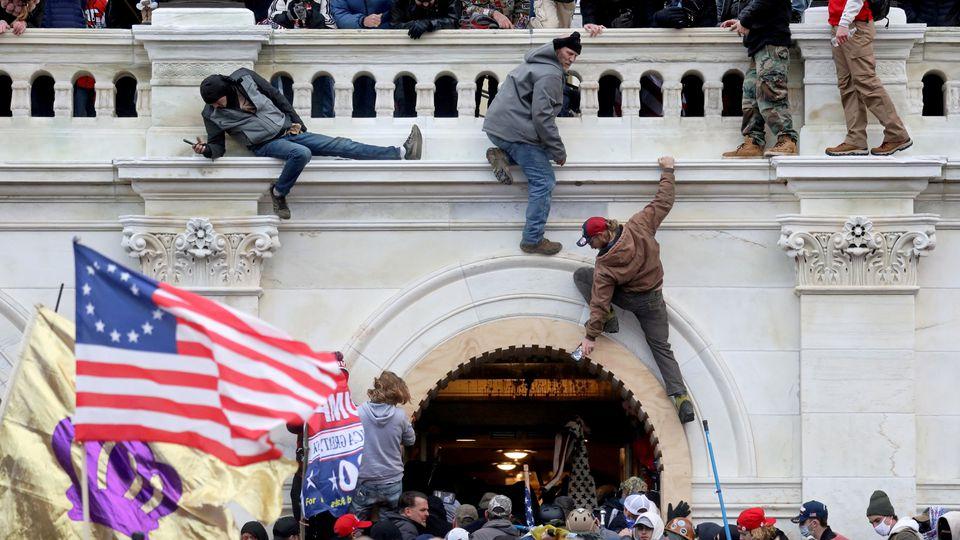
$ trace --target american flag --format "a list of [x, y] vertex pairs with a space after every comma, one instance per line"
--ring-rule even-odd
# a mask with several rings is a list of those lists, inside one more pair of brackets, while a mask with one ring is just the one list
[[203, 297], [154, 280], [128, 269], [75, 241], [76, 301], [76, 440], [169, 442], [198, 448], [231, 465], [244, 465], [277, 458], [282, 454], [269, 439], [268, 431], [290, 422], [303, 423], [334, 391], [341, 373], [335, 353], [318, 352], [260, 320]]
[[531, 491], [529, 477], [529, 469], [527, 465], [524, 465], [524, 488], [525, 486], [524, 495], [525, 519], [527, 527], [534, 527], [535, 523], [534, 519], [532, 501]]

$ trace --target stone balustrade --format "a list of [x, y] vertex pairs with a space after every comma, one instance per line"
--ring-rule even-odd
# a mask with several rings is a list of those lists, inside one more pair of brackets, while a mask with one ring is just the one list
[[[321, 30], [277, 30], [253, 25], [249, 11], [237, 9], [160, 9], [152, 26], [138, 26], [131, 31], [33, 30], [20, 37], [0, 36], [0, 116], [8, 105], [10, 118], [0, 117], [0, 133], [11, 143], [0, 146], [0, 160], [19, 160], [28, 152], [43, 152], [45, 160], [78, 153], [80, 147], [92, 159], [190, 156], [192, 151], [180, 140], [203, 134], [197, 85], [205, 75], [247, 66], [280, 83], [312, 130], [383, 144], [396, 144], [415, 121], [427, 135], [426, 160], [477, 160], [487, 143], [479, 127], [487, 96], [531, 48], [566, 31], [439, 31], [414, 42], [403, 31]], [[584, 38], [584, 51], [570, 73], [580, 92], [580, 116], [558, 120], [573, 161], [628, 161], [668, 153], [691, 158], [712, 158], [739, 139], [739, 106], [742, 78], [750, 65], [738, 37], [719, 28], [683, 29], [615, 29], [597, 38]], [[918, 153], [952, 155], [960, 150], [942, 143], [960, 129], [960, 31], [904, 24], [903, 14], [895, 9], [890, 26], [877, 31], [878, 70], [916, 139]], [[796, 46], [790, 72], [791, 104], [801, 136], [801, 153], [816, 154], [844, 132], [824, 12], [816, 7], [807, 13], [807, 22], [793, 27]], [[77, 79], [86, 75], [95, 79], [94, 118], [77, 116], [74, 102]], [[365, 87], [369, 115], [359, 114]], [[9, 85], [9, 105], [3, 104], [4, 85]], [[90, 132], [95, 132], [99, 144], [89, 145]], [[232, 155], [244, 155], [243, 149], [230, 148]]]

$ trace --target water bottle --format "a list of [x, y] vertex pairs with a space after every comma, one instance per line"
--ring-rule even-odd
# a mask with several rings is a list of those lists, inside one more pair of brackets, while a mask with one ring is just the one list
[[[839, 45], [837, 38], [835, 36], [831, 38], [831, 42], [833, 47], [838, 47]], [[857, 28], [855, 27], [850, 27], [849, 30], [849, 37], [851, 37], [857, 32]]]
[[583, 356], [583, 354], [582, 345], [578, 345], [578, 346], [570, 355], [573, 360], [578, 362], [582, 360]]

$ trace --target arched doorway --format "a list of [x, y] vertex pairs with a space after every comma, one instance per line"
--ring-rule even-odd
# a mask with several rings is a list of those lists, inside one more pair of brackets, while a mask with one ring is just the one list
[[[498, 349], [472, 357], [442, 379], [420, 402], [414, 415], [420, 444], [410, 456], [414, 462], [408, 469], [407, 481], [419, 487], [454, 491], [463, 501], [476, 501], [486, 491], [500, 491], [522, 479], [522, 465], [528, 466], [535, 492], [545, 493], [541, 488], [552, 478], [556, 434], [564, 432], [567, 422], [580, 418], [588, 431], [586, 438], [592, 476], [601, 492], [612, 494], [621, 481], [629, 476], [641, 476], [651, 489], [659, 491], [660, 477], [659, 445], [653, 426], [636, 397], [615, 375], [589, 359], [574, 361], [564, 349], [534, 345]], [[562, 485], [557, 485], [546, 498], [551, 499]]]

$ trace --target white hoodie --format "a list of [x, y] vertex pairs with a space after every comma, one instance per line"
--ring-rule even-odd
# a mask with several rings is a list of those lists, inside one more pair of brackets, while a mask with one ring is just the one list
[[902, 518], [896, 522], [892, 528], [889, 536], [890, 538], [894, 537], [897, 533], [909, 531], [912, 531], [912, 536], [920, 540], [922, 537], [919, 533], [919, 525], [913, 518]]
[[664, 524], [658, 513], [649, 511], [640, 514], [637, 519], [638, 523], [641, 519], [646, 518], [650, 520], [650, 523], [653, 527], [653, 533], [650, 540], [660, 540], [663, 538], [664, 530]]

